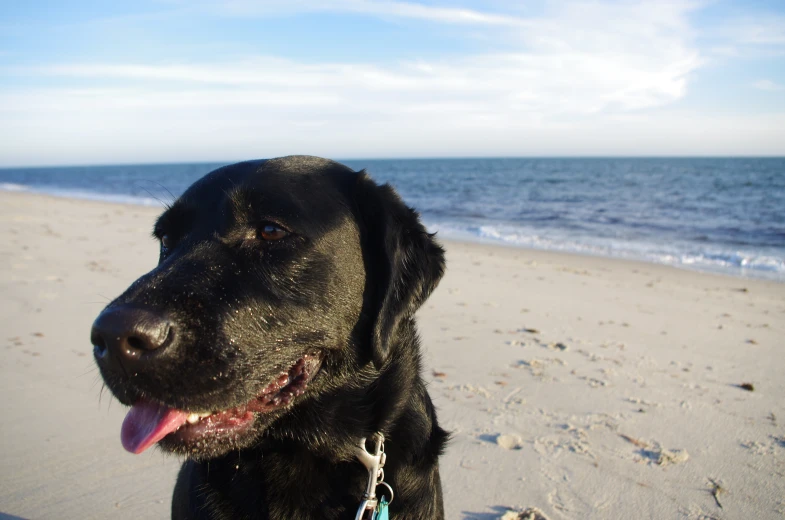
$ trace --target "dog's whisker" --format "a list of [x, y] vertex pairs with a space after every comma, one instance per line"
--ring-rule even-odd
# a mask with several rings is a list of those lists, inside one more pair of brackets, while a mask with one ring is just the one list
[[98, 369], [99, 368], [92, 364], [84, 368], [85, 371], [79, 374], [77, 377], [84, 377], [93, 373], [97, 372]]
[[151, 179], [145, 179], [146, 182], [152, 183], [158, 186], [162, 189], [167, 192], [171, 199], [171, 202], [168, 202], [155, 195], [149, 190], [143, 186], [138, 185], [139, 188], [144, 190], [149, 196], [159, 202], [165, 208], [169, 207], [176, 198], [169, 189], [162, 184], [158, 182]]

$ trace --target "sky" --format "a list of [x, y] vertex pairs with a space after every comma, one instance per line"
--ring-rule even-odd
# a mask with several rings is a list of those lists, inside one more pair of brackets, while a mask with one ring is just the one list
[[34, 1], [0, 0], [0, 166], [230, 161], [298, 154], [343, 158], [530, 156], [672, 156], [785, 155], [785, 1], [746, 1], [505, 1], [287, 0], [275, 1], [234, 0]]

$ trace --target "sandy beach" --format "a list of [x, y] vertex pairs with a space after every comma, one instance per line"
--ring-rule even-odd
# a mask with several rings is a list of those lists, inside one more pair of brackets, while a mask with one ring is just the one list
[[[441, 467], [448, 519], [497, 520], [509, 510], [539, 509], [548, 519], [773, 519], [785, 517], [785, 284], [693, 272], [652, 264], [443, 240], [448, 253], [448, 274], [419, 314], [430, 391], [443, 426], [453, 433]], [[0, 250], [2, 329], [0, 518], [105, 519], [167, 518], [178, 461], [155, 450], [137, 456], [126, 453], [120, 443], [120, 426], [126, 410], [102, 389], [89, 342], [90, 323], [106, 303], [157, 262], [157, 248], [149, 234], [159, 209], [0, 192]]]

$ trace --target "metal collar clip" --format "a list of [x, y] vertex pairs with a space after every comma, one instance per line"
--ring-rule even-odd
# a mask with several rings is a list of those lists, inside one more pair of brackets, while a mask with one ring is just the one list
[[[365, 466], [369, 473], [368, 480], [362, 502], [357, 512], [355, 520], [382, 520], [381, 512], [386, 519], [386, 506], [394, 500], [394, 493], [390, 485], [384, 481], [384, 472], [383, 468], [386, 461], [386, 455], [384, 451], [384, 435], [376, 432], [373, 437], [374, 445], [374, 453], [369, 453], [366, 448], [366, 438], [361, 439], [355, 453], [358, 460]], [[381, 504], [376, 495], [376, 489], [379, 485], [386, 487], [391, 494], [388, 502], [383, 494]], [[370, 516], [366, 515], [370, 512]]]

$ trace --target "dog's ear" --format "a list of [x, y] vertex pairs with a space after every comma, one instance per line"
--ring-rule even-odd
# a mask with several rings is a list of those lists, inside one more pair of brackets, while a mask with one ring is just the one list
[[368, 283], [374, 285], [365, 289], [371, 298], [370, 307], [374, 313], [374, 321], [372, 331], [372, 359], [377, 369], [382, 367], [389, 353], [391, 340], [396, 334], [401, 321], [410, 318], [436, 287], [444, 272], [445, 265], [444, 250], [426, 230], [420, 221], [418, 213], [404, 204], [400, 197], [389, 184], [377, 185], [365, 172], [360, 171], [354, 198], [360, 213], [363, 252]]

